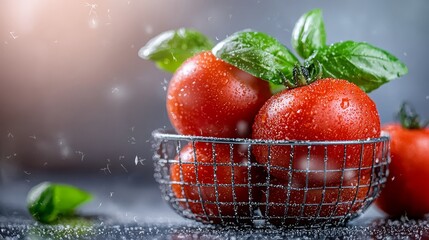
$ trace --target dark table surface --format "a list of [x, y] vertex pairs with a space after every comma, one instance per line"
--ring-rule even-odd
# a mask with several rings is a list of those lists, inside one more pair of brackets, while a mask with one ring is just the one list
[[[33, 173], [21, 178], [3, 180], [0, 185], [0, 239], [229, 239], [281, 239], [285, 238], [298, 239], [334, 239], [338, 238], [355, 239], [395, 239], [399, 238], [420, 239], [429, 239], [429, 226], [428, 219], [418, 220], [403, 219], [399, 220], [386, 219], [375, 207], [371, 207], [366, 213], [346, 226], [320, 229], [282, 229], [267, 226], [263, 228], [226, 228], [200, 224], [181, 218], [161, 199], [160, 192], [148, 176], [140, 176], [137, 172], [119, 176], [100, 174], [58, 175]], [[26, 209], [25, 202], [27, 192], [33, 186], [44, 180], [73, 184], [86, 189], [95, 194], [95, 200], [81, 208], [79, 212], [80, 218], [69, 220], [53, 225], [46, 225], [38, 223], [32, 220]]]

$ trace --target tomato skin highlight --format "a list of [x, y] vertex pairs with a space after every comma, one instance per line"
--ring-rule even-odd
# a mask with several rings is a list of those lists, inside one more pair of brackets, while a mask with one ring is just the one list
[[[235, 222], [235, 214], [234, 205], [225, 203], [240, 202], [244, 202], [241, 205], [237, 204], [237, 217], [249, 217], [251, 214], [250, 206], [247, 204], [250, 198], [248, 184], [256, 184], [264, 181], [263, 170], [261, 167], [251, 166], [251, 183], [248, 182], [249, 178], [247, 165], [233, 167], [222, 165], [216, 167], [216, 183], [214, 178], [215, 170], [214, 165], [212, 145], [208, 143], [199, 142], [195, 144], [195, 153], [197, 161], [200, 165], [195, 167], [193, 147], [191, 143], [185, 146], [180, 152], [180, 156], [182, 172], [181, 173], [179, 163], [175, 163], [170, 166], [170, 177], [172, 181], [178, 183], [172, 183], [172, 190], [176, 198], [182, 199], [188, 198], [188, 205], [184, 200], [178, 203], [185, 209], [189, 209], [199, 219], [214, 223], [221, 223], [220, 214], [225, 222]], [[216, 164], [231, 164], [230, 155], [230, 148], [229, 144], [216, 144], [215, 150]], [[233, 162], [237, 164], [248, 164], [247, 147], [241, 150], [237, 144], [233, 151]], [[252, 187], [251, 192], [252, 202], [259, 202], [261, 189], [258, 187]], [[213, 186], [201, 186], [198, 190], [197, 182], [204, 184], [218, 184], [218, 200], [216, 198], [216, 188]], [[220, 186], [219, 184], [232, 184], [232, 180], [236, 184], [246, 184], [246, 186]], [[250, 219], [239, 219], [239, 222], [250, 222]], [[207, 201], [212, 202], [216, 202], [219, 201], [219, 206], [214, 203], [207, 203]], [[180, 159], [178, 154], [176, 160]], [[204, 200], [204, 205], [200, 202]], [[257, 210], [257, 206], [252, 209]], [[204, 214], [203, 205], [205, 210]]]
[[167, 95], [167, 109], [168, 115], [172, 124], [179, 134], [205, 136], [234, 138], [237, 137], [250, 137], [250, 132], [254, 117], [260, 108], [271, 95], [268, 82], [264, 81], [249, 74], [215, 57], [211, 52], [207, 51], [198, 54], [184, 62], [180, 68], [176, 71], [169, 84]]
[[387, 124], [381, 129], [389, 133], [391, 140], [390, 148], [391, 154], [391, 162], [389, 166], [389, 176], [385, 187], [376, 201], [377, 206], [386, 213], [393, 217], [399, 217], [405, 215], [410, 218], [420, 218], [429, 213], [429, 128], [419, 129], [406, 129], [398, 124]]

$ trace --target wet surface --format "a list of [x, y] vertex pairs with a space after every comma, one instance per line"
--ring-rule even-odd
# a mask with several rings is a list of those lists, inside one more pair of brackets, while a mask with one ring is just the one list
[[64, 239], [137, 239], [141, 238], [166, 239], [276, 239], [293, 238], [310, 239], [339, 238], [362, 239], [381, 239], [398, 238], [425, 239], [429, 238], [429, 229], [427, 221], [382, 221], [376, 222], [368, 226], [354, 226], [338, 227], [322, 229], [289, 229], [269, 228], [259, 229], [222, 228], [211, 226], [205, 226], [193, 223], [159, 223], [155, 224], [145, 223], [140, 223], [128, 224], [113, 222], [104, 222], [99, 219], [76, 224], [44, 225], [38, 224], [31, 220], [24, 220], [20, 218], [7, 218], [2, 217], [0, 220], [0, 236], [7, 239], [39, 239], [43, 238]]
[[[387, 219], [374, 208], [370, 208], [364, 215], [346, 226], [320, 229], [285, 229], [268, 226], [252, 228], [219, 227], [199, 224], [182, 218], [172, 211], [160, 197], [160, 192], [155, 185], [143, 184], [141, 178], [136, 175], [130, 174], [126, 176], [115, 176], [111, 175], [99, 176], [68, 176], [55, 175], [35, 177], [29, 182], [24, 180], [17, 180], [0, 183], [0, 239], [282, 239], [286, 238], [295, 239], [333, 239], [337, 238], [356, 239], [395, 239], [399, 238], [422, 239], [429, 238], [429, 224], [427, 220], [393, 220]], [[52, 181], [65, 182], [85, 188], [96, 195], [94, 201], [80, 209], [78, 218], [65, 220], [53, 225], [46, 225], [38, 223], [31, 219], [25, 208], [25, 198], [28, 190], [37, 183], [48, 179]]]

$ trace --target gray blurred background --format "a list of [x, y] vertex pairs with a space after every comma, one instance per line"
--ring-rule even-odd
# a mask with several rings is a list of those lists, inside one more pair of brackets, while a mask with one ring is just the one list
[[151, 146], [151, 133], [155, 128], [170, 127], [165, 108], [166, 84], [172, 75], [158, 70], [152, 63], [138, 58], [137, 52], [149, 39], [164, 31], [181, 27], [191, 27], [203, 32], [217, 42], [235, 31], [250, 28], [270, 34], [289, 47], [291, 32], [296, 21], [304, 12], [317, 7], [323, 9], [328, 43], [346, 40], [366, 41], [390, 51], [409, 66], [409, 74], [381, 87], [370, 95], [377, 105], [383, 123], [390, 122], [402, 101], [406, 100], [412, 103], [424, 118], [429, 118], [429, 88], [427, 71], [429, 34], [429, 2], [424, 0], [416, 1], [387, 0], [379, 1], [267, 1], [251, 0], [229, 1], [166, 0], [94, 1], [55, 1], [51, 0], [29, 1], [3, 0], [0, 4], [0, 181], [20, 178], [28, 179], [36, 174], [68, 172], [98, 174], [123, 174], [143, 176], [146, 180], [152, 179]]

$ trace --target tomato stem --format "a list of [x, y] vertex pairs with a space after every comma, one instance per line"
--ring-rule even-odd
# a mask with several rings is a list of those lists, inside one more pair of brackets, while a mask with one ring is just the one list
[[294, 66], [293, 71], [293, 79], [288, 79], [281, 71], [280, 73], [282, 77], [282, 84], [286, 86], [289, 89], [291, 89], [308, 85], [321, 78], [322, 74], [322, 67], [320, 63], [318, 62], [314, 63], [304, 62], [304, 65], [302, 65], [298, 64]]
[[429, 125], [429, 121], [425, 122], [424, 124], [420, 124], [420, 119], [419, 115], [415, 112], [415, 110], [409, 103], [405, 102], [401, 104], [401, 106], [400, 110], [397, 117], [398, 117], [401, 124], [403, 128], [410, 129], [419, 129], [427, 127]]
[[282, 71], [278, 71], [278, 72], [281, 77], [281, 83], [279, 84], [285, 85], [287, 89], [291, 89], [296, 87], [294, 83], [291, 81], [290, 81], [288, 77], [286, 77]]
[[293, 70], [293, 75], [294, 81], [297, 87], [308, 85], [309, 76], [308, 75], [308, 71], [305, 67], [298, 65], [296, 65]]

